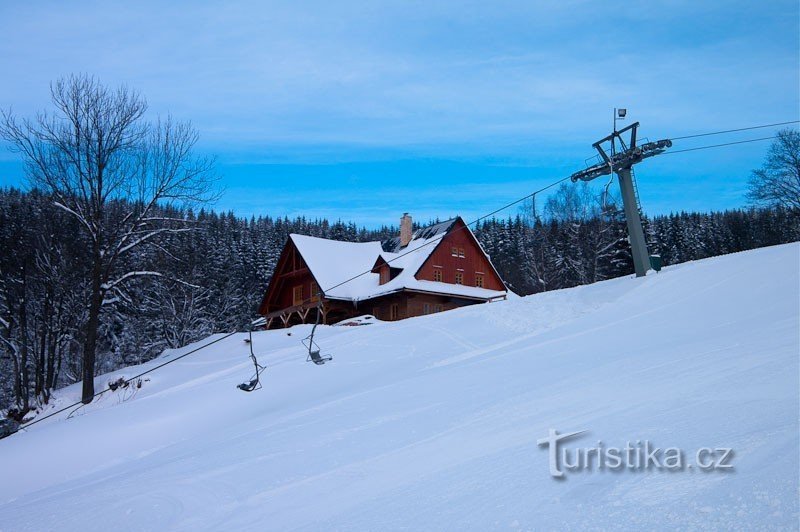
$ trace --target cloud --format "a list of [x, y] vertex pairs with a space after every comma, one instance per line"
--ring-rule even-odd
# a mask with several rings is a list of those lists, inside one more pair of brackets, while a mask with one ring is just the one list
[[[379, 2], [140, 2], [123, 4], [97, 1], [0, 4], [0, 72], [0, 103], [27, 115], [47, 105], [47, 82], [63, 74], [88, 71], [110, 84], [127, 83], [147, 95], [153, 114], [170, 112], [194, 123], [201, 133], [201, 150], [219, 154], [225, 170], [237, 176], [236, 164], [319, 164], [330, 180], [339, 178], [331, 165], [352, 161], [388, 163], [367, 168], [382, 173], [394, 162], [415, 159], [456, 160], [481, 166], [483, 179], [491, 182], [495, 166], [530, 168], [552, 176], [580, 165], [591, 152], [591, 142], [608, 133], [613, 106], [628, 106], [631, 118], [641, 120], [644, 135], [654, 138], [796, 118], [800, 112], [798, 6], [796, 0], [765, 2], [642, 2], [632, 9], [629, 2], [537, 1], [502, 1], [494, 2], [383, 1]], [[689, 170], [670, 162], [663, 178], [669, 183], [669, 172], [696, 172], [698, 176], [712, 175], [724, 156], [708, 152]], [[435, 197], [441, 190], [425, 183], [441, 166], [434, 165], [407, 181], [414, 192]], [[282, 212], [301, 211], [304, 204], [286, 196]], [[458, 210], [455, 205], [431, 202], [429, 211]], [[377, 172], [364, 187], [384, 187]], [[523, 186], [525, 177], [508, 173], [508, 182]], [[243, 191], [237, 201], [243, 205], [249, 201]]]
[[[617, 101], [637, 110], [654, 125], [677, 127], [676, 120], [709, 119], [743, 109], [756, 96], [769, 98], [777, 115], [790, 110], [798, 71], [796, 49], [777, 50], [768, 42], [756, 42], [744, 29], [737, 39], [712, 28], [724, 24], [744, 27], [752, 7], [735, 14], [727, 3], [698, 6], [688, 3], [649, 4], [633, 10], [589, 3], [514, 2], [457, 4], [432, 2], [338, 3], [138, 3], [134, 5], [81, 2], [4, 6], [2, 64], [9, 75], [0, 96], [26, 109], [41, 107], [47, 81], [64, 72], [89, 71], [112, 83], [124, 81], [143, 90], [156, 112], [170, 112], [194, 120], [208, 142], [241, 143], [266, 147], [272, 144], [382, 146], [484, 144], [487, 151], [522, 137], [578, 138], [590, 126], [607, 128], [608, 113]], [[759, 9], [780, 16], [779, 6]], [[42, 87], [29, 93], [33, 80]]]

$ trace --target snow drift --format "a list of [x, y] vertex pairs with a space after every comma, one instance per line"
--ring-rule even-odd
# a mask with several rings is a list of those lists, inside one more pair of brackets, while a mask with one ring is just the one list
[[[267, 367], [263, 389], [247, 395], [234, 387], [252, 374], [245, 334], [238, 334], [151, 374], [140, 390], [110, 392], [65, 420], [66, 412], [0, 442], [0, 530], [212, 529], [283, 530], [426, 530], [669, 528], [698, 527], [740, 529], [798, 527], [799, 414], [799, 244], [790, 244], [675, 266], [642, 279], [627, 278], [392, 323], [322, 328], [317, 340], [335, 361], [320, 367], [306, 363], [300, 342], [309, 326], [254, 334], [254, 348]], [[703, 447], [734, 448], [732, 471], [573, 471], [560, 481], [549, 476], [548, 451], [535, 443], [553, 428], [560, 431], [589, 430], [575, 445], [624, 445], [626, 441], [646, 440], [691, 451]], [[200, 345], [203, 341], [144, 365], [97, 378], [98, 388]], [[79, 398], [78, 386], [60, 391], [54, 408]]]

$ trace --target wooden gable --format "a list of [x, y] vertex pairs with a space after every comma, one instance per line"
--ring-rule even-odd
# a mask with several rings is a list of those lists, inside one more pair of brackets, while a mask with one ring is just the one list
[[415, 277], [420, 280], [438, 281], [441, 274], [441, 281], [446, 283], [455, 284], [459, 278], [464, 286], [480, 286], [490, 290], [505, 291], [506, 287], [498, 273], [474, 236], [459, 216], [449, 230], [416, 273]]
[[271, 312], [287, 308], [296, 305], [296, 298], [299, 293], [304, 303], [314, 302], [316, 294], [319, 290], [319, 285], [291, 238], [289, 238], [282, 251], [265, 295], [259, 308], [259, 314], [265, 315]]
[[379, 274], [379, 285], [385, 284], [396, 277], [402, 272], [402, 268], [395, 267], [391, 265], [381, 256], [379, 256], [372, 268], [371, 272]]

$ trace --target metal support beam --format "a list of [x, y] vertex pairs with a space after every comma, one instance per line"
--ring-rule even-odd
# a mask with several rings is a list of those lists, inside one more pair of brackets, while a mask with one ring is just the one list
[[[645, 159], [664, 153], [665, 149], [672, 146], [671, 140], [665, 139], [637, 146], [637, 130], [640, 123], [636, 122], [617, 132], [615, 119], [613, 133], [593, 144], [603, 162], [575, 173], [570, 177], [573, 182], [580, 180], [588, 182], [601, 176], [616, 173], [619, 180], [635, 271], [637, 277], [645, 276], [651, 265], [639, 211], [639, 205], [631, 168]], [[611, 156], [607, 154], [602, 145], [607, 142], [611, 142]], [[627, 145], [621, 135], [630, 131], [630, 139]], [[616, 139], [620, 143], [621, 151], [616, 153], [614, 143]]]
[[650, 267], [649, 255], [639, 212], [638, 205], [630, 168], [624, 168], [617, 171], [623, 203], [627, 227], [636, 276], [639, 277], [645, 276]]

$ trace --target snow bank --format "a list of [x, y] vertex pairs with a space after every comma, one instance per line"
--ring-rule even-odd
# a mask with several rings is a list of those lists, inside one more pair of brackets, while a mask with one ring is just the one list
[[[680, 265], [641, 279], [628, 278], [401, 321], [360, 327], [323, 327], [318, 342], [335, 360], [321, 367], [306, 363], [300, 342], [309, 326], [255, 334], [253, 346], [267, 366], [262, 390], [247, 395], [234, 387], [252, 373], [244, 335], [237, 335], [154, 373], [132, 399], [113, 394], [66, 419], [52, 419], [0, 442], [0, 530], [14, 530], [196, 529], [297, 530], [447, 530], [721, 528], [728, 529], [797, 528], [798, 519], [799, 426], [798, 243]], [[575, 471], [559, 482], [548, 474], [548, 451], [535, 443], [553, 428], [562, 431], [589, 430], [575, 445], [620, 445], [640, 439], [689, 451], [703, 447], [734, 448], [733, 471]], [[98, 378], [98, 387], [119, 375], [134, 374], [148, 364]], [[78, 395], [77, 386], [58, 394], [64, 403]], [[164, 355], [177, 356], [194, 345]]]

